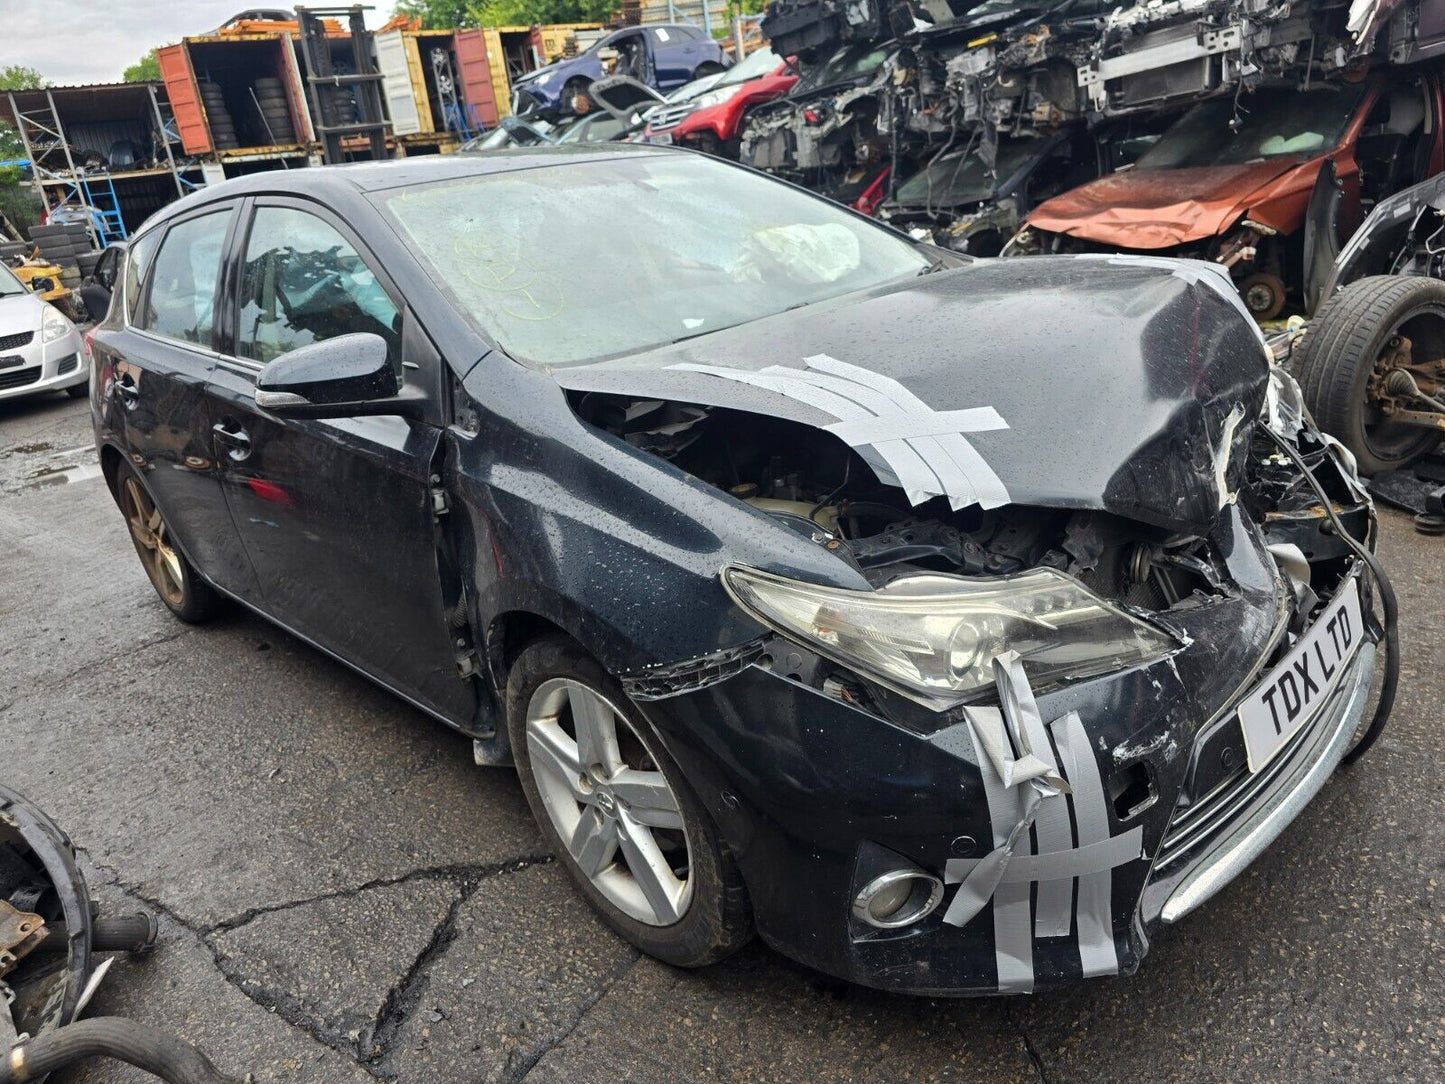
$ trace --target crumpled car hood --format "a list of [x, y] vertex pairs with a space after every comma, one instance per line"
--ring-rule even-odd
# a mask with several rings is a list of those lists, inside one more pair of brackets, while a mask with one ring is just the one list
[[1130, 171], [1104, 176], [1043, 203], [1029, 217], [1029, 226], [1134, 250], [1166, 248], [1219, 236], [1247, 211], [1250, 201], [1261, 189], [1301, 166], [1298, 157], [1282, 157], [1249, 163], [1155, 171]]
[[[965, 432], [965, 439], [1007, 489], [1008, 503], [1046, 507], [1099, 509], [1177, 531], [1203, 532], [1241, 483], [1249, 437], [1265, 396], [1269, 370], [1259, 332], [1221, 271], [1203, 262], [1080, 255], [983, 261], [810, 306], [637, 355], [552, 371], [564, 389], [739, 409], [825, 427], [838, 419], [805, 398], [768, 389], [768, 373], [803, 373], [819, 356], [893, 380], [919, 401], [913, 414], [993, 408], [1006, 426]], [[725, 374], [761, 374], [761, 385]]]

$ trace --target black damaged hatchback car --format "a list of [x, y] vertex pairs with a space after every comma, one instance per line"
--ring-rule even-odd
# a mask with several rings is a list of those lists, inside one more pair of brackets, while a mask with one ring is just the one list
[[[538, 823], [580, 890], [620, 935], [659, 959], [689, 967], [723, 959], [753, 934], [821, 971], [879, 988], [937, 995], [1024, 991], [1135, 969], [1158, 928], [1178, 921], [1244, 869], [1385, 723], [1396, 672], [1390, 589], [1373, 555], [1374, 513], [1346, 452], [1314, 429], [1224, 275], [1204, 263], [1062, 256], [973, 263], [927, 247], [803, 191], [717, 159], [657, 147], [534, 150], [261, 174], [210, 187], [166, 207], [132, 239], [110, 312], [90, 337], [94, 424], [103, 470], [156, 592], [181, 620], [202, 621], [226, 600], [249, 607], [474, 739], [478, 764], [515, 766]], [[1386, 672], [1379, 708], [1365, 710], [1378, 655]]]

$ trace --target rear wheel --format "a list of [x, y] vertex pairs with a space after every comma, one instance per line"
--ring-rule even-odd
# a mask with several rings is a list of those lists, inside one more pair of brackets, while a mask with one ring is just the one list
[[1439, 441], [1439, 430], [1395, 420], [1390, 415], [1397, 409], [1428, 409], [1421, 404], [1404, 402], [1388, 394], [1385, 385], [1392, 371], [1403, 370], [1412, 374], [1420, 385], [1432, 388], [1445, 372], [1445, 282], [1421, 277], [1374, 276], [1359, 280], [1330, 298], [1320, 309], [1304, 337], [1296, 369], [1306, 404], [1321, 428], [1338, 438], [1355, 456], [1362, 472], [1369, 474], [1398, 468], [1431, 451]]
[[199, 623], [208, 619], [220, 608], [221, 598], [209, 585], [200, 580], [189, 562], [174, 544], [170, 528], [138, 477], [128, 466], [122, 465], [117, 476], [117, 500], [141, 562], [157, 593], [168, 608], [181, 620], [190, 623]]
[[720, 960], [743, 946], [753, 933], [746, 891], [731, 854], [656, 735], [613, 678], [572, 641], [558, 637], [536, 641], [523, 650], [510, 670], [507, 687], [507, 720], [513, 754], [526, 797], [546, 838], [572, 879], [608, 924], [640, 950], [675, 966], [696, 967]]

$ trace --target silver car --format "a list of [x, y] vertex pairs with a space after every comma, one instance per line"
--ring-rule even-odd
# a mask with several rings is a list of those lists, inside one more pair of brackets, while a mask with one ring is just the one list
[[0, 265], [0, 401], [40, 392], [64, 390], [78, 399], [87, 393], [88, 370], [82, 365], [82, 339], [72, 321], [52, 305], [35, 296], [7, 267]]

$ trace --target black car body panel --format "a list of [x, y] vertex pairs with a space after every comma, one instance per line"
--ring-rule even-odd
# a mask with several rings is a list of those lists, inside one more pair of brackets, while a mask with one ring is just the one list
[[[1041, 258], [1027, 261], [984, 261], [831, 304], [817, 305], [642, 355], [556, 372], [563, 387], [726, 406], [824, 424], [834, 419], [806, 405], [753, 386], [672, 368], [680, 363], [751, 368], [798, 366], [809, 355], [825, 354], [898, 380], [936, 411], [993, 406], [1009, 427], [969, 438], [1003, 480], [1013, 501], [1027, 506], [1100, 509], [1161, 526], [1198, 530], [1213, 522], [1225, 498], [1213, 480], [1217, 466], [1225, 464], [1226, 490], [1237, 489], [1245, 457], [1236, 453], [1247, 433], [1227, 421], [1235, 411], [1253, 418], [1263, 401], [1268, 367], [1258, 334], [1242, 322], [1227, 282], [1208, 266], [1119, 265], [1102, 276], [1100, 261]], [[1081, 436], [1090, 432], [1087, 442], [1046, 437]]]
[[[1277, 393], [1254, 325], [1215, 270], [1182, 263], [1063, 257], [972, 263], [623, 358], [549, 372], [515, 362], [464, 319], [369, 200], [377, 191], [561, 162], [573, 165], [655, 149], [554, 149], [255, 175], [177, 202], [132, 241], [222, 206], [232, 214], [211, 343], [180, 345], [132, 327], [120, 302], [94, 334], [93, 418], [108, 479], [129, 464], [177, 529], [179, 546], [206, 580], [477, 740], [478, 761], [504, 764], [510, 756], [500, 717], [509, 663], [529, 636], [563, 630], [619, 679], [687, 778], [742, 870], [759, 930], [778, 949], [835, 975], [888, 989], [955, 994], [1031, 989], [1135, 968], [1178, 887], [1240, 851], [1240, 824], [1226, 819], [1175, 850], [1167, 872], [1152, 866], [1181, 810], [1239, 783], [1244, 741], [1233, 708], [1315, 608], [1268, 547], [1295, 545], [1323, 599], [1355, 587], [1350, 555], [1299, 478], [1261, 458], [1259, 428]], [[1027, 977], [1016, 975], [987, 913], [959, 927], [933, 916], [901, 931], [866, 928], [849, 911], [861, 883], [884, 864], [910, 864], [941, 879], [949, 861], [984, 857], [999, 831], [964, 706], [936, 712], [856, 675], [840, 695], [835, 665], [749, 616], [727, 593], [718, 571], [739, 565], [814, 585], [868, 592], [879, 576], [828, 536], [715, 481], [699, 461], [606, 421], [613, 402], [697, 404], [695, 453], [720, 439], [750, 462], [778, 459], [780, 476], [852, 454], [807, 402], [678, 364], [789, 372], [822, 353], [897, 383], [933, 411], [992, 406], [1009, 427], [970, 435], [1009, 491], [1003, 508], [955, 511], [948, 547], [973, 575], [1001, 575], [1043, 563], [1140, 614], [1179, 646], [1147, 663], [1037, 691], [1043, 720], [1078, 716], [1088, 735], [1087, 760], [1106, 788], [1095, 796], [1101, 830], [1138, 834], [1139, 852], [1102, 873], [1109, 903], [1089, 949], [1109, 955], [1108, 967], [1086, 965], [1081, 933], [1028, 937]], [[423, 405], [414, 415], [305, 420], [268, 414], [251, 395], [262, 366], [236, 356], [246, 223], [268, 206], [307, 210], [353, 244], [391, 301], [406, 384]], [[1319, 786], [1304, 773], [1333, 765], [1363, 669], [1269, 784], [1246, 809]], [[1353, 533], [1369, 535], [1369, 503], [1325, 448], [1314, 449], [1314, 471]], [[1121, 586], [1112, 560], [1128, 552], [1167, 587]], [[898, 514], [911, 524], [953, 515], [936, 500]]]

